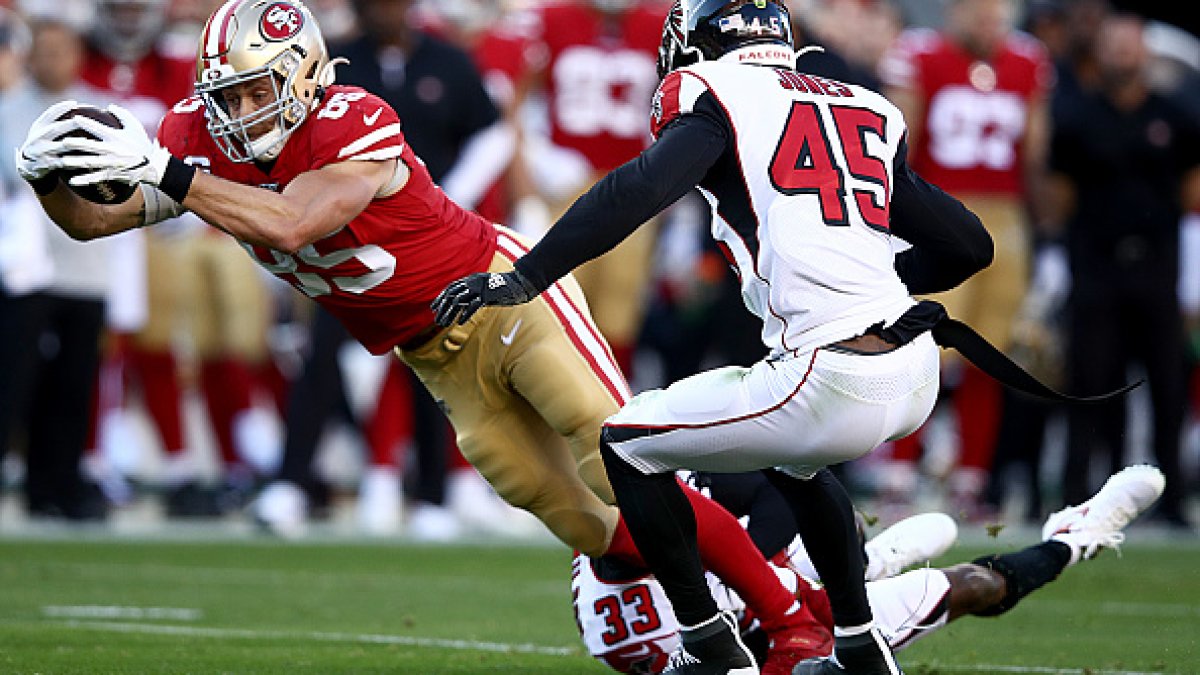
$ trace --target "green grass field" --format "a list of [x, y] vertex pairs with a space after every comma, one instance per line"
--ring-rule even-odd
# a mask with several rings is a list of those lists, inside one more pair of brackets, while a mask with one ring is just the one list
[[[549, 673], [565, 675], [609, 672], [584, 653], [572, 619], [569, 590], [569, 552], [546, 546], [440, 547], [339, 541], [298, 544], [253, 539], [199, 543], [136, 541], [91, 538], [80, 541], [0, 539], [0, 673]], [[1200, 673], [1200, 547], [1168, 544], [1127, 546], [1122, 558], [1109, 554], [1073, 569], [1002, 619], [963, 619], [902, 653], [908, 673]], [[957, 548], [942, 563], [970, 559], [985, 549]]]

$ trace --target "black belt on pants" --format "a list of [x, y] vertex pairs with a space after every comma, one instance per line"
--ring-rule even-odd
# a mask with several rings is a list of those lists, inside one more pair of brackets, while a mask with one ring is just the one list
[[881, 323], [871, 326], [867, 331], [897, 345], [907, 344], [926, 331], [930, 332], [936, 343], [943, 348], [952, 348], [985, 373], [1005, 386], [1027, 395], [1049, 400], [1081, 404], [1103, 403], [1125, 394], [1145, 382], [1140, 380], [1110, 392], [1089, 396], [1077, 396], [1061, 393], [1045, 385], [1006, 356], [968, 325], [950, 317], [943, 306], [935, 301], [923, 300], [909, 309], [894, 323], [886, 327]]
[[423, 329], [399, 346], [400, 351], [411, 351], [422, 347], [435, 337], [443, 329], [435, 323], [433, 323]]

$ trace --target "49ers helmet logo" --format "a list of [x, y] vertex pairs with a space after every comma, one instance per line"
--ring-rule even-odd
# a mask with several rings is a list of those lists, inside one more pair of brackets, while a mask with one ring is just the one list
[[281, 41], [286, 40], [296, 35], [303, 25], [304, 19], [300, 10], [295, 6], [286, 2], [279, 2], [269, 6], [262, 16], [259, 28], [263, 36], [270, 41]]

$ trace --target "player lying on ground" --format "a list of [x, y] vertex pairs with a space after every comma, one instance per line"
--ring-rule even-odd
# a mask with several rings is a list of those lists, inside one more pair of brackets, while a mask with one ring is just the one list
[[[593, 556], [611, 555], [633, 564], [644, 564], [619, 515], [598, 451], [601, 424], [629, 399], [628, 388], [573, 279], [564, 277], [519, 311], [481, 311], [472, 321], [449, 328], [437, 327], [429, 307], [438, 291], [463, 274], [508, 271], [529, 244], [514, 233], [450, 202], [406, 142], [397, 113], [382, 99], [358, 87], [334, 85], [334, 68], [313, 15], [297, 0], [227, 0], [211, 16], [200, 38], [195, 97], [179, 102], [162, 120], [155, 143], [126, 110], [112, 105], [119, 129], [80, 116], [60, 119], [75, 107], [71, 101], [53, 106], [35, 122], [16, 159], [21, 174], [32, 184], [48, 214], [72, 237], [88, 240], [159, 222], [188, 210], [236, 238], [257, 262], [327, 308], [372, 354], [394, 352], [415, 371], [448, 414], [462, 452], [507, 502], [534, 513], [564, 544]], [[716, 504], [697, 495], [690, 502], [698, 517], [703, 563], [746, 598], [772, 634], [772, 669], [794, 659], [787, 636], [812, 620], [765, 564], [736, 521]], [[119, 204], [98, 204], [81, 198], [63, 182], [63, 170], [73, 172], [72, 187], [110, 181], [141, 186]]]
[[[1013, 608], [1024, 597], [1054, 579], [1066, 568], [1097, 555], [1104, 548], [1117, 548], [1124, 540], [1122, 529], [1154, 503], [1164, 488], [1164, 477], [1157, 468], [1143, 465], [1128, 467], [1109, 478], [1099, 492], [1084, 504], [1067, 508], [1049, 517], [1043, 529], [1043, 542], [1012, 553], [983, 556], [971, 562], [939, 569], [921, 568], [888, 578], [873, 578], [875, 574], [896, 574], [900, 567], [944, 552], [954, 538], [954, 529], [945, 530], [943, 514], [924, 514], [900, 523], [865, 544], [866, 556], [876, 571], [868, 573], [867, 594], [878, 625], [893, 650], [898, 650], [964, 616], [997, 616]], [[579, 554], [573, 562], [572, 581], [573, 604], [583, 640], [591, 655], [618, 671], [629, 673], [661, 673], [671, 652], [679, 646], [679, 624], [658, 581], [652, 576], [619, 569]], [[810, 637], [828, 653], [833, 648], [827, 631], [832, 629], [832, 617], [824, 591], [811, 575], [812, 565], [798, 538], [782, 556], [775, 557], [777, 572], [825, 626]], [[708, 574], [711, 590], [721, 608], [737, 614], [745, 642], [758, 652], [762, 644], [753, 617], [735, 593]], [[721, 501], [719, 489], [713, 495]]]

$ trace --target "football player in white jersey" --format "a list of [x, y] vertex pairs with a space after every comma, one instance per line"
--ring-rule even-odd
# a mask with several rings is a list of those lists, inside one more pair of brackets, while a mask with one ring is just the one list
[[[905, 123], [899, 110], [873, 91], [798, 72], [787, 9], [775, 0], [677, 0], [667, 16], [659, 59], [661, 82], [652, 102], [651, 127], [656, 140], [643, 154], [607, 175], [573, 205], [537, 246], [517, 261], [513, 272], [471, 275], [450, 285], [434, 304], [439, 324], [464, 321], [481, 306], [526, 303], [573, 267], [610, 249], [639, 225], [697, 186], [712, 205], [713, 231], [737, 269], [746, 306], [763, 320], [762, 337], [771, 355], [750, 368], [721, 368], [636, 397], [606, 422], [600, 453], [634, 540], [669, 597], [682, 627], [680, 645], [666, 671], [679, 674], [759, 674], [755, 658], [739, 639], [735, 619], [717, 608], [696, 553], [694, 516], [672, 473], [681, 468], [718, 472], [763, 470], [784, 495], [829, 594], [835, 626], [835, 658], [802, 662], [795, 673], [900, 673], [887, 642], [873, 624], [850, 499], [827, 466], [861, 457], [881, 443], [913, 432], [928, 417], [938, 389], [938, 352], [930, 331], [945, 315], [934, 303], [916, 303], [911, 296], [951, 288], [991, 262], [992, 242], [979, 220], [957, 201], [914, 174], [905, 163]], [[898, 236], [913, 246], [901, 253]]]
[[[943, 568], [923, 567], [900, 574], [904, 567], [944, 554], [956, 537], [955, 522], [943, 514], [927, 513], [904, 520], [866, 542], [868, 595], [878, 626], [892, 648], [899, 650], [964, 616], [995, 617], [1005, 613], [1029, 594], [1056, 579], [1066, 568], [1096, 556], [1104, 548], [1117, 548], [1124, 540], [1122, 529], [1156, 502], [1166, 484], [1162, 472], [1153, 466], [1135, 465], [1114, 474], [1091, 500], [1051, 515], [1043, 529], [1043, 542], [1018, 550], [986, 556]], [[661, 673], [671, 652], [679, 646], [679, 626], [661, 586], [653, 576], [614, 568], [604, 560], [579, 555], [572, 561], [572, 600], [581, 638], [592, 656], [620, 673]], [[774, 490], [757, 474], [694, 474], [706, 493], [736, 514], [749, 515], [749, 528], [775, 530], [754, 540], [774, 543], [762, 552], [770, 557], [781, 536], [795, 537], [795, 524], [779, 517]], [[798, 538], [780, 555], [771, 556], [776, 573], [823, 625], [831, 623], [828, 602]], [[736, 614], [744, 641], [759, 655], [766, 640], [740, 598], [709, 573], [710, 589], [719, 606]]]

